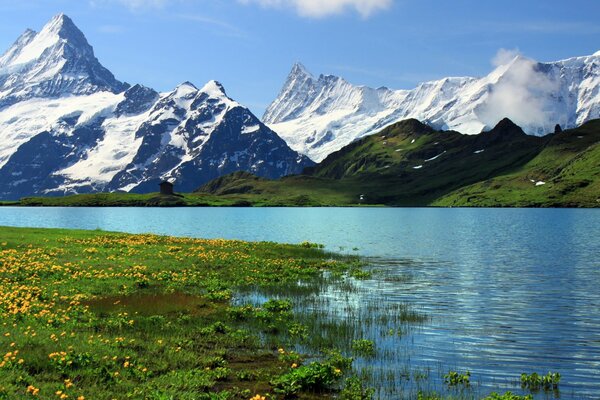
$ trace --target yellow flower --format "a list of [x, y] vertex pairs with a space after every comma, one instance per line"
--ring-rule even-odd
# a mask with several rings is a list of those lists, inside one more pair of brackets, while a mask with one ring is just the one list
[[295, 363], [294, 362], [291, 366], [291, 368], [296, 368], [299, 366]]

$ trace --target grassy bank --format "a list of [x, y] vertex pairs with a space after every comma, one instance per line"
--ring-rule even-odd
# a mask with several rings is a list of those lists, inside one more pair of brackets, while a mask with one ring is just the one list
[[[0, 228], [0, 353], [0, 399], [40, 398], [47, 399], [250, 399], [259, 396], [317, 398], [330, 396], [335, 388], [343, 387], [344, 378], [352, 362], [335, 352], [320, 355], [317, 362], [308, 362], [302, 355], [288, 350], [302, 338], [303, 325], [294, 319], [291, 302], [284, 300], [266, 300], [261, 306], [232, 306], [231, 297], [238, 289], [267, 288], [282, 285], [296, 286], [302, 281], [310, 281], [322, 275], [324, 270], [337, 275], [354, 265], [355, 259], [336, 258], [310, 245], [287, 245], [218, 240], [206, 240], [84, 231], [8, 228]], [[363, 390], [360, 384], [345, 390], [356, 394]]]
[[[102, 193], [73, 195], [61, 197], [30, 197], [15, 201], [0, 202], [0, 206], [58, 207], [249, 207], [277, 207], [288, 206], [292, 207], [307, 206], [359, 206], [341, 191], [336, 193], [336, 188], [325, 185], [321, 188], [309, 189], [301, 184], [297, 186], [295, 182], [291, 184], [285, 184], [286, 178], [283, 184], [279, 181], [264, 181], [261, 193], [236, 193], [220, 195], [201, 193], [182, 193], [175, 196], [163, 195], [156, 193], [143, 194], [123, 193]], [[310, 190], [310, 196], [305, 194]]]

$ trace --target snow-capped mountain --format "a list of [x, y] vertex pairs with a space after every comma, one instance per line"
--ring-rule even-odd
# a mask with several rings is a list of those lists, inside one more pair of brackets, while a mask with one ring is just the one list
[[5, 183], [0, 191], [0, 199], [13, 199], [29, 195], [77, 193], [100, 191], [125, 191], [148, 192], [157, 190], [157, 183], [165, 179], [175, 180], [178, 191], [192, 191], [209, 180], [226, 173], [243, 170], [265, 177], [274, 178], [298, 172], [313, 162], [290, 149], [280, 137], [256, 118], [249, 110], [227, 96], [222, 85], [214, 80], [199, 89], [190, 83], [183, 83], [171, 92], [161, 93], [140, 85], [130, 86], [120, 82], [99, 63], [85, 37], [67, 16], [61, 14], [52, 19], [40, 32], [26, 31], [0, 59], [0, 180]]
[[35, 97], [55, 98], [66, 94], [77, 95], [87, 95], [100, 91], [121, 92], [129, 86], [116, 80], [112, 73], [102, 66], [95, 57], [93, 50], [82, 33], [66, 15], [60, 14], [55, 17], [38, 33], [27, 29], [0, 59], [0, 107]]
[[411, 90], [393, 90], [383, 87], [377, 89], [353, 85], [342, 78], [329, 75], [314, 76], [298, 63], [294, 65], [279, 95], [268, 108], [262, 120], [280, 135], [292, 148], [318, 162], [333, 152], [361, 137], [374, 133], [391, 124], [407, 118], [416, 118], [438, 129], [453, 130], [468, 134], [476, 134], [491, 128], [504, 117], [508, 117], [530, 134], [541, 135], [552, 132], [556, 123], [567, 129], [600, 116], [600, 51], [591, 56], [579, 57], [548, 63], [538, 63], [518, 55], [498, 66], [488, 75], [482, 78], [456, 77], [423, 83]]

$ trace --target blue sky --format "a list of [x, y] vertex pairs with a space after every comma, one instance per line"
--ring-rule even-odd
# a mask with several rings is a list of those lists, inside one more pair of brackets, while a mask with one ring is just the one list
[[592, 54], [600, 49], [600, 1], [588, 0], [511, 0], [499, 1], [477, 0], [120, 0], [0, 0], [0, 52], [4, 52], [27, 27], [38, 30], [55, 14], [64, 12], [71, 17], [88, 38], [101, 62], [121, 80], [131, 83], [141, 83], [161, 91], [170, 90], [182, 81], [190, 81], [200, 86], [212, 78], [222, 82], [230, 96], [248, 106], [260, 116], [267, 105], [278, 93], [293, 63], [300, 60], [312, 73], [340, 74], [352, 83], [395, 88], [411, 88], [422, 81], [449, 76], [479, 76], [487, 74], [492, 68], [491, 61], [499, 49], [517, 49], [525, 55], [540, 61], [551, 61], [574, 56]]

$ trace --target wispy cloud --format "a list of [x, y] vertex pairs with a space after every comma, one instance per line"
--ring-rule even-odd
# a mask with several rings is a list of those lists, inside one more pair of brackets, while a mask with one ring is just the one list
[[583, 22], [570, 22], [560, 21], [538, 20], [532, 20], [528, 21], [500, 22], [489, 21], [478, 26], [481, 28], [486, 29], [496, 33], [508, 33], [512, 32], [519, 33], [560, 34], [583, 35], [594, 34], [600, 32], [600, 25]]
[[137, 11], [150, 8], [153, 9], [158, 9], [163, 8], [173, 2], [168, 0], [90, 0], [89, 3], [93, 6], [109, 3], [115, 3], [120, 4], [132, 10]]
[[103, 25], [98, 27], [98, 31], [102, 33], [109, 34], [116, 34], [121, 33], [125, 31], [124, 27], [117, 25]]
[[180, 19], [199, 23], [204, 26], [211, 28], [211, 32], [218, 35], [239, 38], [248, 38], [248, 33], [237, 26], [225, 21], [204, 15], [192, 14], [178, 14], [174, 16]]
[[350, 10], [356, 12], [363, 17], [366, 18], [379, 11], [387, 9], [391, 6], [394, 0], [238, 0], [244, 4], [258, 4], [263, 7], [280, 8], [291, 8], [297, 12], [301, 17], [316, 18], [321, 18], [339, 14], [346, 12]]

